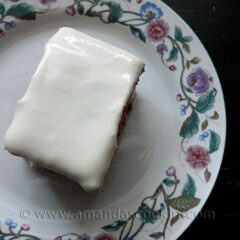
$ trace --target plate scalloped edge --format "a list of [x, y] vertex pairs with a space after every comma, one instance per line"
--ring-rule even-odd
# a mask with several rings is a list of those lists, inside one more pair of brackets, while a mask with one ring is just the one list
[[[192, 168], [198, 177], [204, 178], [205, 184], [214, 184], [209, 166], [212, 161], [212, 154], [224, 148], [225, 137], [220, 134], [214, 126], [219, 124], [220, 115], [215, 108], [215, 104], [219, 90], [214, 85], [214, 79], [209, 71], [201, 67], [201, 59], [197, 56], [191, 56], [191, 42], [197, 37], [186, 34], [178, 25], [170, 26], [164, 18], [164, 12], [161, 7], [163, 3], [152, 0], [148, 2], [128, 0], [129, 9], [125, 9], [120, 1], [82, 0], [76, 0], [71, 3], [67, 2], [64, 11], [68, 16], [83, 15], [99, 18], [104, 24], [120, 24], [127, 27], [134, 36], [145, 43], [150, 43], [153, 47], [161, 60], [162, 64], [170, 71], [178, 75], [179, 80], [180, 92], [176, 94], [176, 100], [180, 106], [180, 114], [184, 119], [178, 134], [181, 140], [179, 160], [187, 170]], [[176, 166], [170, 166], [166, 171], [166, 176], [153, 193], [143, 199], [135, 211], [126, 219], [120, 219], [102, 227], [98, 234], [91, 236], [85, 233], [68, 233], [56, 237], [55, 240], [68, 239], [95, 240], [108, 239], [131, 240], [136, 239], [145, 225], [150, 225], [162, 221], [162, 228], [148, 234], [150, 238], [159, 239], [167, 237], [166, 232], [179, 221], [183, 221], [189, 210], [204, 204], [196, 195], [197, 187], [193, 176], [187, 173], [187, 179], [179, 195], [175, 195], [181, 181], [178, 177]], [[17, 21], [28, 20], [35, 20], [39, 14], [43, 14], [59, 7], [57, 0], [39, 0], [37, 7], [29, 1], [23, 1], [9, 0], [0, 2], [0, 38], [5, 36], [8, 31], [16, 27]], [[10, 219], [5, 219], [4, 229], [0, 228], [0, 239], [6, 240], [12, 237], [19, 239], [24, 237], [30, 239], [40, 239], [39, 237], [29, 234], [30, 226], [23, 223], [19, 228], [17, 223]]]

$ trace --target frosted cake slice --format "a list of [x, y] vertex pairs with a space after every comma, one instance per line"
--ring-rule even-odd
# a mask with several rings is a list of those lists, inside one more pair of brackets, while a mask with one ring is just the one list
[[114, 153], [117, 147], [117, 139], [119, 128], [122, 128], [122, 121], [125, 121], [126, 115], [134, 88], [144, 68], [144, 64], [140, 59], [133, 55], [73, 29], [69, 28], [61, 28], [46, 44], [43, 57], [37, 69], [32, 78], [28, 88], [22, 99], [18, 101], [13, 120], [5, 136], [5, 148], [14, 155], [20, 156], [28, 160], [30, 164], [46, 168], [62, 174], [77, 182], [87, 191], [95, 191], [102, 187]]

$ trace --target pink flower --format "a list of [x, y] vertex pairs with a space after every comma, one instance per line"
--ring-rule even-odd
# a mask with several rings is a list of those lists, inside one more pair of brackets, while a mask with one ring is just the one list
[[105, 233], [101, 233], [97, 235], [94, 239], [95, 240], [115, 240], [115, 236], [114, 238], [112, 235]]
[[4, 31], [0, 29], [0, 37], [2, 37], [6, 34], [5, 33]]
[[39, 0], [41, 4], [47, 5], [53, 3], [54, 3], [58, 0]]
[[163, 20], [160, 20], [158, 19], [153, 21], [148, 24], [146, 29], [148, 38], [155, 42], [159, 41], [163, 39], [167, 36], [169, 31], [169, 27], [167, 23]]
[[73, 6], [69, 6], [65, 9], [65, 13], [71, 16], [74, 16], [76, 14], [76, 10]]
[[186, 156], [186, 160], [192, 168], [205, 168], [209, 164], [211, 160], [209, 154], [207, 150], [201, 146], [197, 145], [193, 146], [191, 146], [187, 149]]
[[30, 226], [26, 224], [22, 224], [21, 226], [21, 230], [25, 231], [29, 231], [30, 230]]

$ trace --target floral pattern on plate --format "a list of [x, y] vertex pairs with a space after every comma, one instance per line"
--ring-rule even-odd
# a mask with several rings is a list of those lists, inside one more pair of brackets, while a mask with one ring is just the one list
[[[123, 239], [132, 240], [137, 238], [137, 236], [146, 225], [152, 225], [160, 222], [163, 226], [161, 230], [149, 234], [150, 238], [158, 239], [162, 237], [165, 238], [166, 231], [168, 226], [173, 226], [176, 222], [185, 217], [184, 213], [186, 213], [191, 209], [199, 205], [200, 199], [195, 196], [196, 190], [195, 180], [187, 173], [187, 178], [180, 195], [176, 195], [176, 190], [178, 189], [180, 181], [177, 176], [177, 171], [174, 166], [170, 166], [166, 171], [166, 176], [156, 189], [153, 194], [144, 198], [137, 210], [126, 219], [115, 220], [111, 224], [101, 227], [105, 232], [92, 236], [85, 233], [83, 234], [69, 233], [56, 237], [55, 240], [61, 240], [66, 239], [71, 240], [75, 239], [80, 240], [112, 240], [116, 239], [121, 240]], [[8, 226], [8, 232], [5, 232], [0, 229], [0, 239], [7, 240], [9, 236], [14, 237], [14, 239], [20, 239], [24, 237], [34, 240], [40, 239], [38, 237], [26, 234], [25, 232], [30, 230], [29, 226], [25, 224], [21, 225], [19, 231], [14, 231], [17, 227], [17, 223], [10, 219], [7, 219], [4, 224]]]
[[[217, 90], [214, 86], [214, 80], [208, 70], [201, 67], [201, 59], [197, 56], [191, 56], [191, 44], [193, 37], [185, 34], [179, 26], [170, 26], [164, 18], [164, 13], [160, 7], [151, 1], [148, 2], [136, 1], [139, 5], [139, 11], [125, 10], [121, 4], [117, 1], [91, 0], [76, 0], [64, 8], [64, 13], [70, 16], [83, 15], [98, 18], [105, 24], [120, 24], [127, 27], [134, 36], [144, 42], [151, 42], [154, 46], [156, 53], [165, 67], [174, 74], [178, 74], [179, 78], [179, 84], [181, 91], [176, 94], [176, 99], [179, 104], [180, 114], [184, 119], [181, 127], [179, 133], [181, 140], [179, 159], [180, 161], [184, 160], [184, 164], [193, 169], [199, 169], [203, 175], [206, 182], [210, 182], [211, 174], [207, 166], [211, 163], [211, 155], [218, 150], [221, 143], [220, 135], [214, 130], [214, 124], [219, 120], [220, 116], [216, 109], [214, 109]], [[133, 240], [140, 233], [144, 226], [154, 224], [163, 220], [163, 226], [161, 230], [149, 233], [149, 237], [156, 239], [164, 238], [168, 227], [173, 225], [181, 219], [184, 218], [184, 214], [199, 204], [200, 199], [195, 196], [197, 188], [193, 177], [187, 173], [187, 180], [182, 190], [180, 195], [174, 196], [181, 180], [177, 177], [175, 166], [170, 166], [166, 172], [166, 176], [152, 195], [144, 198], [134, 214], [127, 219], [119, 219], [103, 227], [104, 232], [100, 233], [93, 237], [86, 234], [81, 234], [69, 233], [56, 237], [55, 240], [69, 239], [88, 240], [92, 239], [99, 240], [111, 240], [116, 239]], [[50, 10], [52, 4], [57, 6], [57, 0], [39, 0], [39, 3], [44, 7], [41, 9], [23, 1], [10, 0], [11, 4], [7, 8], [4, 1], [0, 3], [0, 37], [4, 37], [8, 31], [16, 27], [17, 21], [24, 20], [35, 20], [39, 14], [44, 14]], [[39, 239], [39, 238], [25, 233], [31, 229], [28, 225], [24, 224], [17, 230], [17, 223], [10, 219], [6, 219], [5, 224], [8, 228], [8, 232], [0, 230], [0, 239], [19, 239], [24, 237], [30, 239]], [[191, 140], [197, 138], [199, 143], [197, 145], [195, 140], [193, 144]], [[167, 213], [166, 218], [162, 218], [163, 212]], [[171, 211], [175, 213], [172, 217]], [[174, 32], [173, 36], [169, 32]]]

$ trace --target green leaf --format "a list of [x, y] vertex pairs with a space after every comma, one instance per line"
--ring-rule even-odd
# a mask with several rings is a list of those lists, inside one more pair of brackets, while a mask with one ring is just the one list
[[169, 178], [165, 178], [163, 181], [164, 184], [169, 187], [170, 186], [171, 186], [175, 185], [175, 181]]
[[196, 57], [195, 57], [192, 59], [188, 61], [192, 64], [197, 64], [202, 60], [200, 58]]
[[214, 113], [211, 117], [210, 115], [210, 119], [214, 120], [218, 120], [219, 118], [219, 113], [216, 111], [214, 111]]
[[1, 2], [0, 4], [0, 15], [4, 15], [5, 11], [5, 7]]
[[154, 210], [149, 207], [146, 203], [142, 203], [140, 207], [138, 208], [138, 212], [141, 218], [142, 223], [149, 223], [154, 224], [161, 216], [161, 210]]
[[172, 226], [178, 221], [179, 217], [179, 213], [178, 213], [173, 217], [172, 218], [170, 222], [170, 226]]
[[207, 167], [204, 172], [205, 181], [208, 182], [209, 182], [210, 178], [211, 178], [211, 174], [208, 169]]
[[219, 148], [220, 142], [221, 144], [221, 139], [219, 135], [215, 132], [213, 130], [209, 130], [210, 134], [209, 150], [209, 152], [210, 154], [218, 150]]
[[209, 120], [205, 119], [202, 124], [202, 131], [206, 130], [206, 129], [208, 126], [208, 121]]
[[179, 215], [181, 219], [184, 219], [184, 216], [181, 212]]
[[191, 114], [184, 122], [181, 128], [180, 132], [180, 136], [184, 138], [190, 138], [196, 134], [198, 133], [199, 127], [199, 118], [196, 112], [193, 110]]
[[183, 36], [183, 34], [181, 28], [179, 26], [175, 26], [175, 34], [174, 32], [175, 38], [176, 40], [183, 43], [191, 42], [193, 39], [191, 36]]
[[110, 23], [114, 23], [118, 22], [118, 20], [122, 17], [123, 13], [123, 11], [120, 4], [118, 2], [112, 1], [108, 2], [102, 1], [100, 4], [100, 6], [107, 5], [109, 9], [108, 22]]
[[161, 232], [156, 232], [149, 235], [151, 238], [157, 239], [161, 238], [164, 234]]
[[181, 38], [181, 42], [186, 43], [187, 42], [191, 42], [193, 40], [192, 36], [184, 36]]
[[153, 200], [158, 198], [158, 197], [161, 193], [163, 188], [162, 184], [160, 184], [155, 191], [151, 199], [153, 199]]
[[77, 10], [78, 14], [83, 15], [84, 13], [84, 5], [82, 3], [78, 2], [77, 6]]
[[101, 228], [104, 230], [108, 232], [114, 232], [118, 230], [128, 222], [121, 220], [117, 220], [115, 221], [111, 224], [107, 225]]
[[138, 38], [144, 42], [146, 42], [146, 37], [142, 30], [139, 28], [133, 27], [135, 26], [130, 26], [130, 30], [133, 35]]
[[173, 47], [169, 54], [169, 56], [167, 60], [168, 62], [172, 61], [176, 61], [178, 58], [178, 49], [175, 47]]
[[187, 175], [188, 179], [183, 188], [182, 193], [183, 196], [194, 196], [196, 192], [196, 188], [194, 179], [188, 174]]
[[27, 3], [21, 3], [14, 5], [9, 8], [6, 13], [7, 16], [12, 16], [19, 19], [24, 20], [35, 20], [36, 18], [36, 9], [35, 11], [34, 7]]
[[213, 108], [214, 106], [216, 93], [217, 93], [216, 89], [215, 88], [211, 90], [206, 93], [199, 98], [196, 105], [196, 111], [200, 113], [204, 113], [209, 110]]
[[183, 87], [185, 91], [190, 92], [188, 93], [193, 93], [193, 91], [189, 88], [184, 85]]
[[175, 26], [175, 31], [174, 36], [175, 34], [175, 38], [177, 41], [181, 41], [181, 40], [183, 36], [181, 28], [179, 26]]
[[188, 53], [192, 52], [191, 51], [191, 50], [190, 46], [186, 43], [182, 43], [182, 46], [184, 50]]
[[201, 199], [191, 196], [180, 196], [176, 198], [169, 199], [169, 204], [170, 202], [171, 207], [180, 212], [186, 212], [195, 207], [199, 204], [200, 200]]

